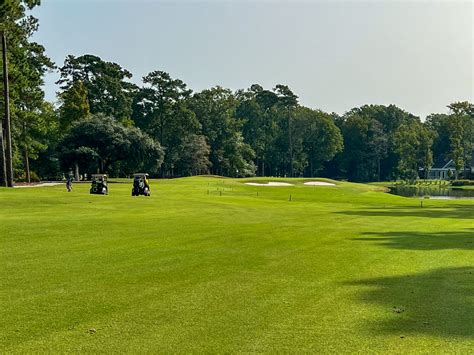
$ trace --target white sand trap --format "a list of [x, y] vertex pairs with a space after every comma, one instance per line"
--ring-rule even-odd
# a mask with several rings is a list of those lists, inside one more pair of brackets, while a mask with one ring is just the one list
[[310, 182], [305, 182], [304, 185], [311, 186], [335, 186], [335, 184], [333, 183], [324, 182], [320, 181], [308, 181]]
[[64, 183], [37, 183], [39, 184], [35, 184], [19, 185], [15, 185], [14, 188], [24, 188], [39, 187], [54, 186], [58, 185], [62, 185]]
[[281, 186], [292, 186], [294, 185], [289, 183], [283, 182], [273, 182], [261, 183], [253, 182], [244, 183], [247, 184], [245, 185], [258, 186], [272, 186], [276, 187]]

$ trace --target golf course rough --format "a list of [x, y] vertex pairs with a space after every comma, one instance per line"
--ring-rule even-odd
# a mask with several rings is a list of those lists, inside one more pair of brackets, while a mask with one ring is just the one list
[[[331, 181], [335, 186], [313, 187], [304, 185], [305, 179], [233, 179], [195, 177], [182, 179], [150, 181], [153, 197], [130, 197], [131, 181], [123, 180], [110, 184], [109, 196], [88, 195], [88, 184], [75, 184], [73, 192], [67, 193], [64, 186], [39, 187], [32, 189], [0, 189], [0, 348], [4, 353], [59, 352], [180, 352], [222, 352], [423, 353], [473, 353], [474, 342], [474, 201], [425, 201], [421, 209], [418, 200], [394, 196], [378, 191], [380, 187]], [[281, 181], [292, 185], [273, 188], [249, 186], [245, 182]]]

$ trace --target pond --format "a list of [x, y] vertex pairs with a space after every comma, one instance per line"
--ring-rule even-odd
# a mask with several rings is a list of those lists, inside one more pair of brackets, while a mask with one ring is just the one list
[[421, 187], [405, 186], [395, 186], [390, 188], [389, 193], [396, 195], [407, 197], [416, 197], [420, 198], [424, 197], [429, 196], [430, 199], [474, 199], [474, 189], [466, 189], [442, 187], [436, 186], [437, 187], [425, 186]]

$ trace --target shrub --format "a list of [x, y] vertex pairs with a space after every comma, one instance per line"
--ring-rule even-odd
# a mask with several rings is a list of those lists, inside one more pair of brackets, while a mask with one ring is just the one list
[[452, 186], [474, 186], [474, 180], [456, 180], [452, 182]]
[[[30, 171], [30, 182], [40, 182], [41, 180], [37, 174], [33, 171]], [[27, 182], [26, 176], [23, 172], [23, 174], [19, 176], [19, 177], [15, 179], [15, 181], [20, 182]]]

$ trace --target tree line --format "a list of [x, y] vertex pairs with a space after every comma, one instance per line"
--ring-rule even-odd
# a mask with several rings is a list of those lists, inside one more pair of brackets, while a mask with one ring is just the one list
[[[454, 160], [456, 177], [471, 162], [474, 148], [474, 105], [468, 102], [449, 103], [447, 113], [433, 113], [423, 122], [420, 118], [394, 105], [366, 105], [354, 108], [341, 115], [307, 107], [300, 104], [297, 96], [288, 86], [281, 84], [269, 89], [255, 84], [246, 89], [234, 91], [218, 86], [195, 93], [181, 80], [159, 69], [143, 76], [140, 86], [131, 82], [132, 73], [115, 62], [109, 62], [95, 55], [67, 56], [62, 65], [56, 65], [45, 55], [45, 48], [30, 38], [38, 27], [38, 21], [26, 12], [39, 4], [38, 0], [11, 0], [1, 6], [2, 25], [9, 43], [10, 87], [14, 169], [17, 180], [56, 179], [73, 171], [76, 175], [100, 172], [116, 176], [127, 176], [136, 171], [146, 171], [156, 176], [167, 177], [213, 174], [235, 177], [258, 176], [323, 176], [354, 181], [370, 181], [424, 177], [436, 161]], [[58, 103], [46, 102], [42, 88], [45, 73], [56, 69], [60, 75], [58, 82]]]

